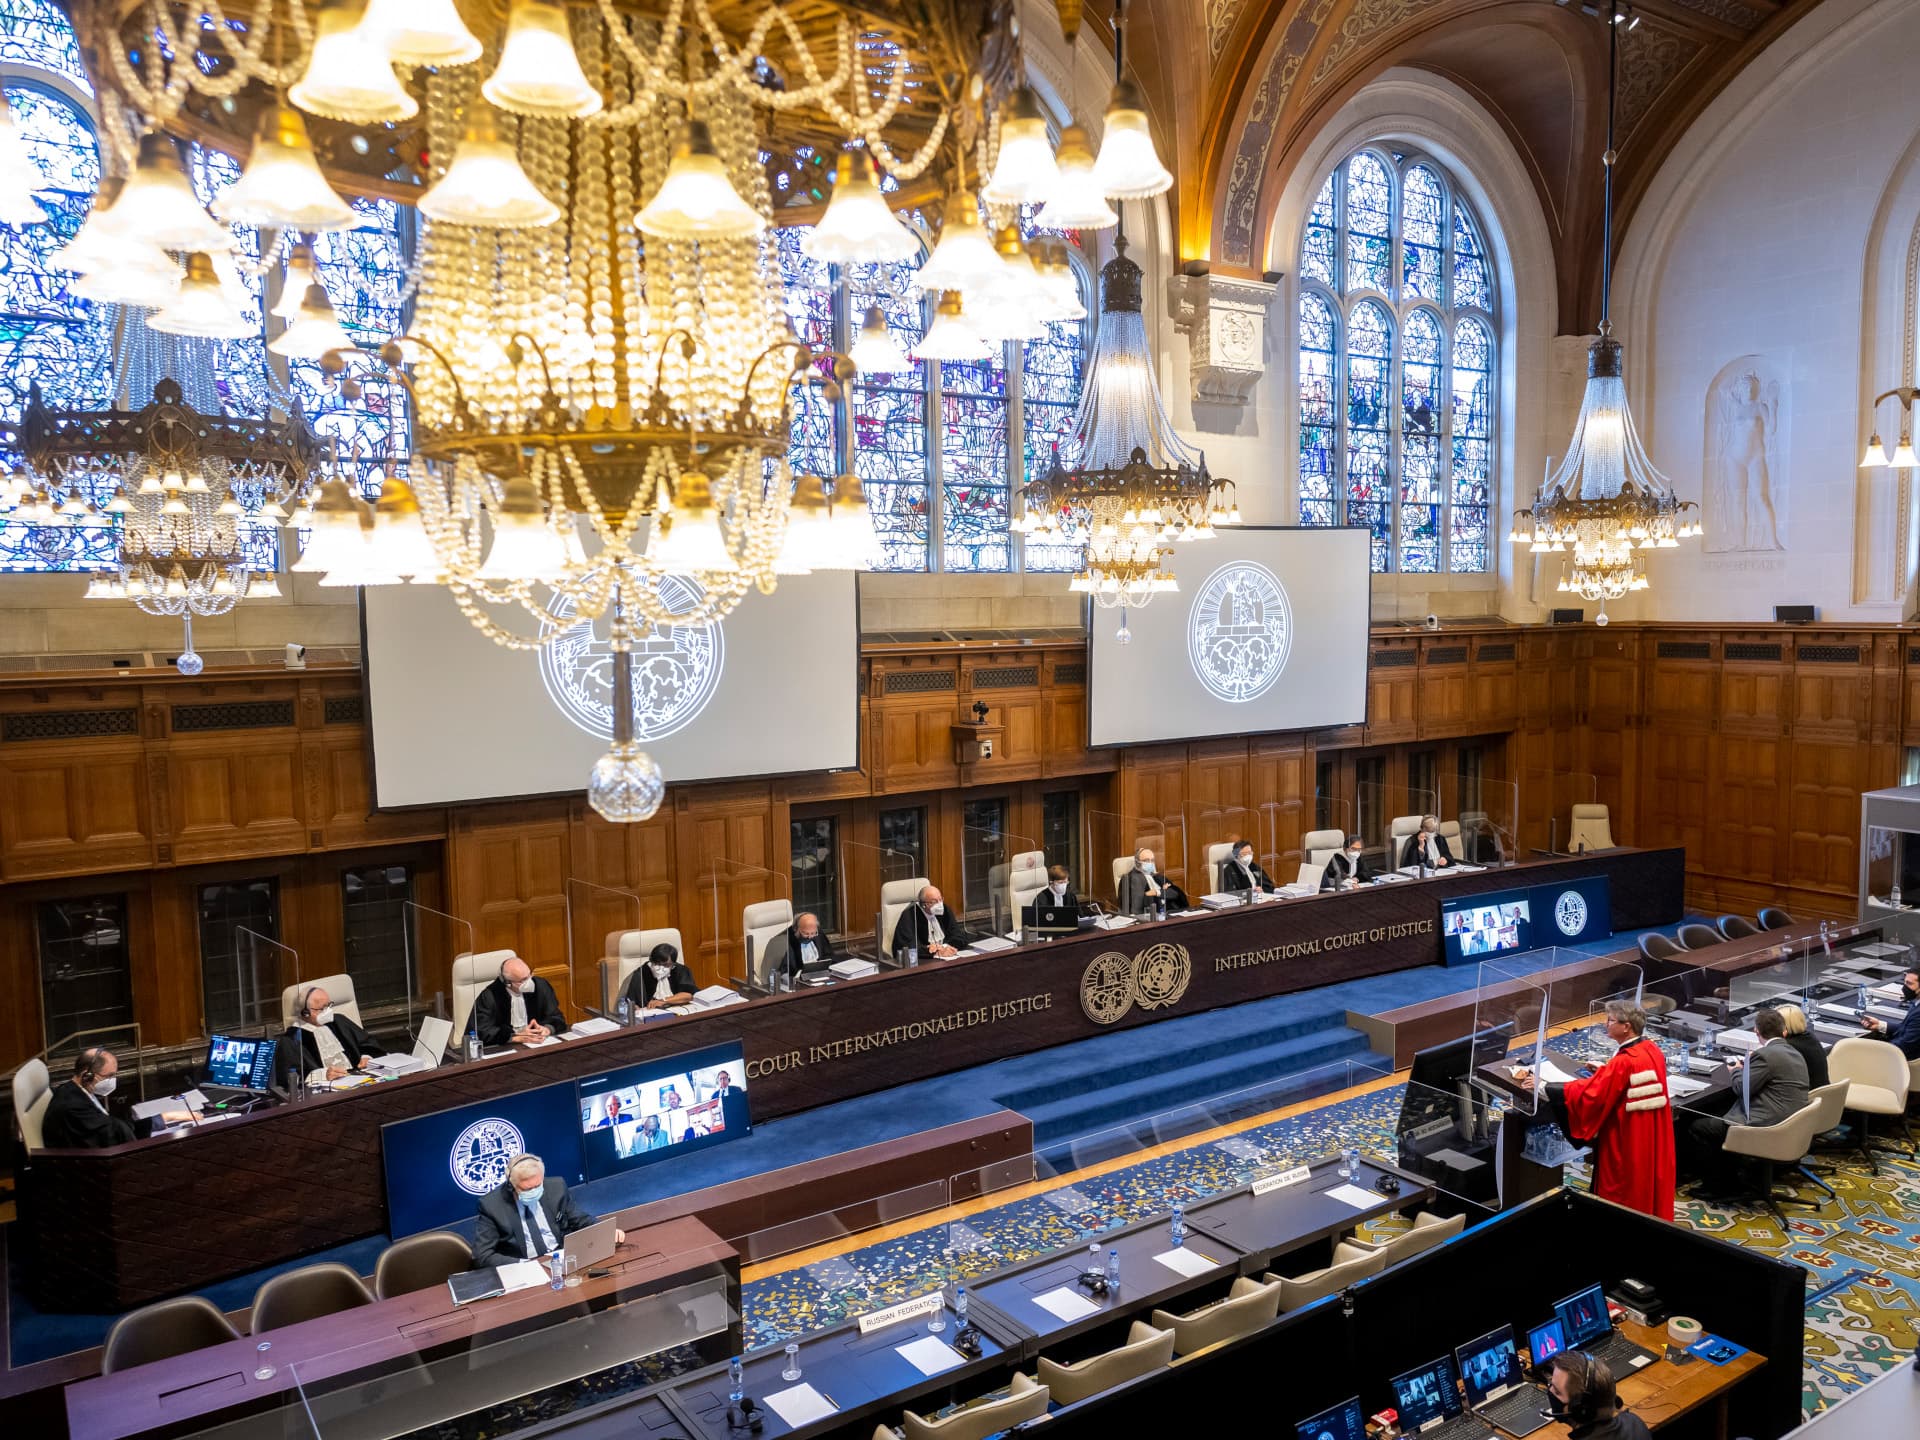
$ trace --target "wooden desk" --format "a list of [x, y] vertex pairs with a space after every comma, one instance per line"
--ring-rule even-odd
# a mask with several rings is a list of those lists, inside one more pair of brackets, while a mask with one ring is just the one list
[[[1750, 1350], [1722, 1367], [1698, 1358], [1688, 1365], [1676, 1365], [1664, 1359], [1615, 1380], [1620, 1400], [1655, 1431], [1709, 1403], [1717, 1410], [1716, 1435], [1725, 1440], [1727, 1432], [1727, 1402], [1732, 1388], [1766, 1364], [1766, 1358]], [[1623, 1320], [1620, 1329], [1629, 1339], [1662, 1356], [1669, 1342], [1664, 1327], [1647, 1327]], [[1565, 1440], [1572, 1433], [1567, 1425], [1556, 1422], [1530, 1436], [1528, 1440]]]
[[[585, 1279], [579, 1287], [555, 1291], [543, 1286], [456, 1307], [444, 1285], [74, 1384], [64, 1393], [71, 1440], [119, 1440], [134, 1435], [182, 1433], [222, 1420], [293, 1405], [303, 1384], [340, 1379], [393, 1362], [428, 1361], [484, 1341], [504, 1340], [704, 1279], [723, 1279], [735, 1318], [723, 1341], [728, 1353], [738, 1353], [739, 1256], [698, 1221], [684, 1218], [630, 1233], [604, 1279]], [[260, 1339], [270, 1340], [275, 1375], [263, 1381], [255, 1377]]]
[[[1616, 923], [1633, 927], [1671, 922], [1681, 916], [1684, 852], [1624, 850], [1391, 884], [1080, 934], [1060, 941], [888, 972], [813, 991], [771, 997], [469, 1064], [458, 1064], [105, 1151], [39, 1151], [21, 1178], [22, 1255], [36, 1260], [28, 1279], [35, 1303], [45, 1310], [117, 1311], [387, 1229], [380, 1137], [384, 1124], [731, 1040], [742, 1041], [754, 1118], [763, 1120], [1090, 1036], [1350, 979], [1431, 964], [1442, 954], [1437, 921], [1442, 900], [1519, 886], [1607, 875]], [[220, 1185], [222, 1222], [209, 1227], [196, 1188]], [[1134, 977], [1150, 965], [1151, 985]]]

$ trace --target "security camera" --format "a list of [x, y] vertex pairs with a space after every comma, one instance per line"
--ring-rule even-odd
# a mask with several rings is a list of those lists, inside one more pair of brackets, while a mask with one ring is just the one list
[[305, 646], [295, 643], [287, 643], [285, 647], [285, 669], [305, 669]]
[[1425, 618], [1423, 622], [1424, 628], [1430, 631], [1437, 631], [1440, 627], [1440, 621], [1438, 616], [1430, 613]]
[[993, 741], [989, 739], [982, 739], [978, 746], [979, 758], [984, 761], [993, 759]]

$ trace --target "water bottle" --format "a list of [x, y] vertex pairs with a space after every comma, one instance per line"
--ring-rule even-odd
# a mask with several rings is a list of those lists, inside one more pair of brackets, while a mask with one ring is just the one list
[[482, 1050], [476, 1027], [471, 1023], [465, 1039], [465, 1058], [469, 1061], [476, 1061], [481, 1058]]
[[741, 1357], [736, 1355], [730, 1359], [728, 1376], [729, 1380], [729, 1401], [735, 1405], [739, 1404], [744, 1395], [744, 1371]]
[[1863, 983], [1858, 986], [1857, 997], [1858, 1008], [1864, 1011], [1868, 1007], [1869, 1000], [1868, 987]]
[[1110, 1292], [1117, 1293], [1120, 1286], [1120, 1259], [1117, 1248], [1109, 1249], [1106, 1265], [1106, 1273]]
[[1164, 894], [1155, 898], [1154, 916], [1156, 920], [1164, 921], [1167, 917], [1167, 909]]
[[1176, 1248], [1183, 1247], [1187, 1232], [1183, 1207], [1177, 1205], [1173, 1208], [1170, 1220], [1170, 1237], [1172, 1245]]
[[954, 1311], [957, 1329], [963, 1331], [968, 1327], [968, 1300], [965, 1286], [957, 1286], [954, 1303]]
[[919, 953], [916, 946], [907, 946], [905, 953], [907, 968], [917, 968], [919, 961]]
[[565, 1259], [563, 1249], [557, 1248], [549, 1253], [549, 1280], [550, 1288], [557, 1291], [565, 1287]]

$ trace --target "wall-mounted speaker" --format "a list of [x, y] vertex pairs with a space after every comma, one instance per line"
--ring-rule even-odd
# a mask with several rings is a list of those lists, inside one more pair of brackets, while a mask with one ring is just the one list
[[1583, 623], [1585, 618], [1584, 609], [1576, 608], [1553, 608], [1550, 613], [1550, 623], [1554, 625]]
[[1781, 623], [1800, 624], [1812, 623], [1818, 620], [1817, 607], [1812, 605], [1775, 605], [1774, 610], [1776, 621]]

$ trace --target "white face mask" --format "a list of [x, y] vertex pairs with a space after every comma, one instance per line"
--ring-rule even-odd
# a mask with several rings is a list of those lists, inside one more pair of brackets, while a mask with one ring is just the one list
[[1253, 862], [1253, 855], [1249, 852], [1238, 857], [1238, 863], [1244, 868], [1251, 869]]
[[530, 977], [524, 981], [510, 987], [522, 995], [531, 995], [535, 988], [533, 979]]
[[1066, 882], [1053, 882], [1049, 887], [1055, 895], [1063, 897], [1068, 889]]
[[111, 1076], [95, 1080], [91, 1092], [97, 1097], [103, 1098], [112, 1093], [117, 1084], [117, 1076]]
[[667, 977], [670, 971], [670, 966], [663, 964], [655, 964], [651, 966], [653, 975], [657, 979], [663, 979]]
[[313, 1015], [313, 1023], [317, 1025], [327, 1025], [333, 1020], [335, 1012], [332, 1006], [328, 1005]]
[[944, 902], [932, 902], [930, 903], [924, 903], [922, 909], [929, 915], [939, 915], [944, 913]]

